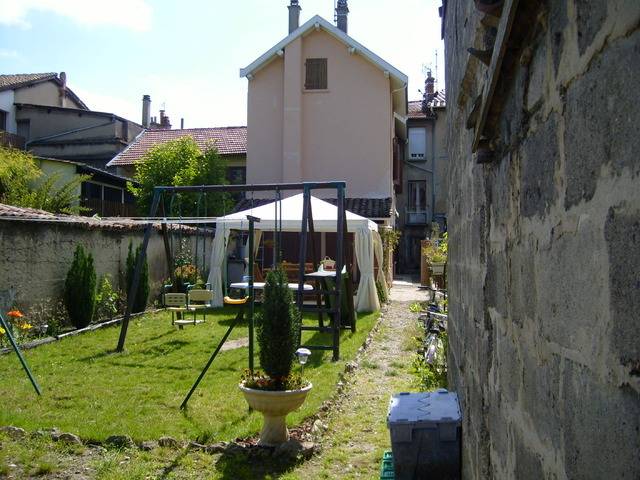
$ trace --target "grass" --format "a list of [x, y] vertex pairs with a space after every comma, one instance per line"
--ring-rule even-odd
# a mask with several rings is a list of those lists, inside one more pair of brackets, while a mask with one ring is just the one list
[[[66, 339], [24, 353], [44, 392], [42, 397], [36, 396], [15, 355], [0, 356], [0, 396], [3, 400], [3, 407], [0, 411], [0, 425], [16, 425], [31, 431], [54, 427], [80, 435], [84, 440], [101, 441], [113, 434], [128, 434], [136, 441], [159, 438], [164, 435], [207, 442], [250, 436], [258, 432], [262, 422], [260, 413], [249, 413], [237, 386], [241, 372], [248, 366], [248, 349], [244, 348], [221, 352], [191, 400], [187, 412], [180, 411], [179, 405], [227, 328], [235, 311], [226, 309], [207, 316], [207, 323], [179, 330], [172, 326], [168, 313], [151, 314], [132, 321], [129, 328], [126, 352], [114, 353], [120, 328], [108, 328]], [[331, 353], [314, 351], [305, 369], [305, 376], [314, 384], [314, 388], [302, 408], [288, 417], [290, 424], [297, 424], [317, 410], [323, 401], [331, 396], [346, 361], [352, 359], [376, 320], [377, 313], [359, 316], [358, 332], [343, 331], [341, 335], [341, 361], [330, 362]], [[328, 343], [328, 334], [304, 333], [303, 342]], [[229, 339], [247, 337], [246, 324], [236, 328]], [[49, 469], [46, 458], [41, 459], [43, 470]], [[0, 471], [5, 468], [0, 460]]]

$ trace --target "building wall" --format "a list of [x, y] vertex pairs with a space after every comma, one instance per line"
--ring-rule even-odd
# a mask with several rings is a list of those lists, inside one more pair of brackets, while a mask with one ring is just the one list
[[[49, 298], [58, 299], [62, 296], [66, 274], [71, 265], [76, 246], [81, 245], [93, 255], [98, 279], [105, 274], [110, 275], [114, 287], [124, 289], [124, 273], [129, 242], [136, 246], [142, 242], [144, 231], [140, 229], [122, 228], [115, 230], [62, 223], [54, 223], [34, 221], [9, 221], [0, 219], [0, 291], [15, 287], [17, 291], [16, 303], [22, 308], [26, 308], [38, 302]], [[148, 257], [151, 292], [151, 302], [157, 297], [163, 281], [168, 278], [163, 240], [158, 229], [152, 235], [147, 253]], [[211, 239], [207, 239], [206, 251], [210, 253]]]
[[585, 2], [576, 0], [520, 1], [512, 32], [532, 31], [521, 45], [511, 69], [501, 75], [497, 99], [504, 105], [494, 122], [496, 152], [493, 163], [477, 164], [471, 150], [473, 131], [465, 129], [465, 121], [486, 77], [486, 68], [467, 55], [467, 46], [481, 46], [480, 16], [471, 2], [447, 2], [445, 36], [449, 150], [449, 367], [451, 388], [459, 392], [463, 410], [463, 472], [466, 479], [516, 478], [521, 479], [640, 479], [640, 237], [640, 137], [637, 132], [640, 116], [637, 89], [640, 47], [640, 3], [620, 0]]
[[1, 92], [0, 93], [0, 110], [7, 112], [6, 129], [9, 133], [16, 134], [17, 130], [14, 107], [14, 90], [6, 90]]
[[278, 58], [265, 67], [249, 82], [248, 93], [247, 140], [247, 183], [263, 183], [282, 182], [282, 174], [283, 152], [282, 148], [284, 104], [283, 94], [284, 74], [284, 60]]
[[[77, 168], [75, 164], [65, 163], [53, 160], [43, 159], [37, 158], [36, 160], [40, 168], [43, 172], [44, 176], [58, 175], [58, 180], [55, 185], [59, 187], [73, 180], [77, 174], [76, 172]], [[76, 196], [80, 198], [81, 189], [80, 185], [77, 185]]]
[[70, 108], [83, 108], [68, 96], [65, 97], [63, 106], [60, 102], [60, 87], [53, 81], [47, 81], [24, 87], [15, 90], [15, 103], [23, 103], [54, 106]]
[[[409, 144], [406, 145], [405, 161], [403, 165], [403, 182], [402, 193], [396, 196], [399, 215], [397, 227], [402, 233], [397, 250], [397, 272], [402, 273], [411, 273], [419, 271], [420, 261], [420, 241], [424, 239], [431, 233], [431, 223], [435, 217], [446, 216], [448, 196], [448, 167], [446, 137], [446, 112], [442, 107], [435, 110], [436, 115], [435, 119], [409, 119], [407, 125], [408, 130], [414, 127], [425, 128], [426, 148], [426, 153], [424, 161], [409, 161]], [[426, 182], [427, 208], [426, 222], [422, 224], [409, 223], [407, 216], [409, 201], [409, 181], [420, 180]]]
[[108, 117], [95, 115], [87, 111], [74, 111], [54, 109], [49, 110], [37, 108], [24, 107], [16, 110], [16, 116], [18, 120], [25, 119], [30, 119], [30, 135], [29, 142], [45, 137], [83, 128], [94, 127], [89, 130], [83, 130], [79, 132], [66, 134], [59, 139], [74, 140], [87, 138], [106, 137], [115, 137], [116, 119]]
[[[317, 31], [293, 42], [287, 48], [282, 59], [277, 59], [256, 73], [254, 78], [249, 81], [247, 174], [249, 182], [312, 181], [345, 179], [348, 183], [347, 195], [351, 197], [383, 198], [392, 196], [392, 143], [393, 127], [392, 104], [389, 81], [381, 71], [359, 56], [349, 54], [346, 46], [323, 31]], [[304, 91], [304, 60], [308, 57], [328, 58], [328, 89], [324, 91]]]

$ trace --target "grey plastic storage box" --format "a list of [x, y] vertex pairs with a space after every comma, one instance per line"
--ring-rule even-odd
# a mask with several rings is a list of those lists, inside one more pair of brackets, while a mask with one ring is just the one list
[[435, 392], [419, 393], [401, 393], [392, 397], [390, 402], [387, 423], [390, 433], [396, 480], [423, 479], [451, 480], [460, 478], [461, 416], [457, 394], [441, 389]]

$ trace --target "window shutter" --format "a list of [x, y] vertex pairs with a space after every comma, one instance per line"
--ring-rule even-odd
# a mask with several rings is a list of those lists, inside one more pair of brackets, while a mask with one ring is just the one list
[[308, 58], [305, 63], [306, 70], [305, 81], [305, 89], [311, 90], [316, 89], [327, 89], [327, 58]]

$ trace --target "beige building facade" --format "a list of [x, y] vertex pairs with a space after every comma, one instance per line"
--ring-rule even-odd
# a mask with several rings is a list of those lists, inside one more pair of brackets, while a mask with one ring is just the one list
[[[406, 136], [406, 76], [321, 17], [315, 16], [299, 28], [293, 28], [289, 36], [241, 71], [241, 76], [248, 78], [247, 183], [347, 180], [347, 198], [369, 200], [363, 204], [379, 203], [391, 206], [387, 211], [374, 213], [377, 221], [394, 224], [394, 139]], [[336, 193], [327, 191], [328, 198]]]

